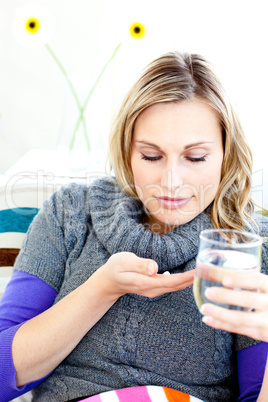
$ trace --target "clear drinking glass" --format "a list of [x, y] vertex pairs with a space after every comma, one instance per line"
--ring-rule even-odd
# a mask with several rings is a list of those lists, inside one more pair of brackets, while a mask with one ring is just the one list
[[[195, 276], [193, 289], [194, 293], [194, 297], [199, 310], [204, 303], [211, 302], [205, 296], [205, 290], [210, 287], [215, 286], [222, 287], [222, 278], [229, 272], [233, 275], [243, 275], [260, 271], [261, 259], [261, 254], [262, 240], [260, 236], [252, 233], [228, 229], [212, 229], [202, 231], [200, 235], [199, 251], [197, 256]], [[243, 310], [243, 308], [231, 305], [213, 303], [226, 308], [234, 310]]]

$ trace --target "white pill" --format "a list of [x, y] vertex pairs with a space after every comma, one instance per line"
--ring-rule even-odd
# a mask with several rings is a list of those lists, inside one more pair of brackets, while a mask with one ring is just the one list
[[166, 271], [162, 274], [165, 275], [170, 275], [170, 272], [168, 271]]

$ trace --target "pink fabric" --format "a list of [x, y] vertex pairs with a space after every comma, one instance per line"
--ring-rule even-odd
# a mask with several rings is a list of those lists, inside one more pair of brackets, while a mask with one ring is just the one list
[[[146, 386], [143, 386], [139, 387], [131, 387], [117, 390], [113, 391], [108, 391], [107, 394], [110, 392], [115, 392], [119, 401], [122, 402], [151, 402], [152, 400], [150, 397]], [[100, 402], [102, 401], [101, 396], [101, 394], [84, 399], [80, 401], [83, 402]]]
[[91, 397], [81, 400], [80, 402], [88, 402], [86, 401], [95, 402], [101, 402], [101, 398], [99, 394], [97, 395], [95, 395]]
[[151, 402], [151, 399], [148, 393], [147, 387], [134, 387], [116, 390], [116, 393], [120, 402], [126, 402], [124, 401], [133, 402]]

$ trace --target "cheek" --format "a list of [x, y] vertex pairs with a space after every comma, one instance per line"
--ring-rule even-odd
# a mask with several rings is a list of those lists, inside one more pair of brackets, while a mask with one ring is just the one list
[[141, 201], [149, 210], [154, 209], [154, 205], [155, 201], [154, 194], [161, 193], [161, 189], [159, 185], [155, 181], [154, 173], [152, 175], [152, 169], [148, 168], [149, 169], [138, 169], [133, 170], [133, 175], [135, 188], [138, 196]]
[[137, 194], [141, 201], [144, 197], [144, 190], [146, 186], [148, 183], [148, 176], [144, 174], [144, 170], [141, 167], [139, 162], [138, 164], [134, 157], [134, 159], [131, 163], [133, 178], [135, 187]]
[[198, 176], [197, 176], [195, 181], [196, 187], [198, 190], [199, 196], [199, 200], [204, 208], [211, 203], [214, 199], [218, 190], [220, 184], [221, 178], [221, 165], [215, 166], [214, 164], [214, 166], [204, 172]]
[[218, 186], [221, 179], [222, 165], [223, 156], [220, 152], [220, 154], [214, 156], [211, 162], [208, 166], [206, 170], [206, 177], [203, 176], [204, 180], [208, 183], [214, 184], [214, 185]]
[[144, 167], [140, 161], [137, 162], [136, 159], [131, 163], [134, 182], [138, 192], [138, 188], [140, 188], [144, 191], [148, 190], [155, 180], [155, 176], [153, 172], [153, 169], [148, 166]]
[[203, 191], [204, 191], [204, 198], [207, 202], [208, 204], [213, 201], [215, 197], [219, 187], [221, 178], [221, 174], [216, 174], [214, 173], [209, 176]]
[[136, 191], [140, 200], [144, 202], [147, 198], [151, 196], [153, 185], [152, 186], [152, 181], [148, 175], [143, 173], [140, 175], [134, 176], [134, 182]]

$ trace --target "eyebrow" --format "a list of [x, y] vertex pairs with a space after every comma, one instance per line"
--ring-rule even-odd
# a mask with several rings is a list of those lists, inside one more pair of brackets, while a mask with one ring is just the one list
[[210, 141], [202, 141], [204, 142], [199, 142], [190, 144], [185, 146], [184, 148], [185, 150], [195, 147], [206, 144], [210, 144], [214, 142]]
[[[187, 150], [191, 148], [206, 144], [210, 144], [213, 142], [211, 141], [201, 141], [203, 142], [198, 142], [186, 145], [184, 148], [184, 150]], [[150, 146], [160, 150], [161, 149], [158, 145], [145, 141], [141, 140], [139, 141], [135, 141], [138, 143]]]

